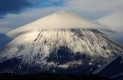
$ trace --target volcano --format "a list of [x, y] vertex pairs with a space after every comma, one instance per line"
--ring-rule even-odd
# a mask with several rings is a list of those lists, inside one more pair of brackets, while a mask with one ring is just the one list
[[123, 46], [109, 38], [104, 34], [97, 30], [98, 29], [102, 30], [106, 30], [105, 28], [101, 26], [83, 18], [82, 18], [75, 14], [67, 12], [61, 11], [56, 13], [55, 13], [45, 17], [26, 25], [16, 29], [8, 33], [8, 36], [13, 37], [15, 37], [15, 39], [5, 46], [3, 50], [0, 53], [0, 73], [4, 73], [25, 74], [33, 74], [42, 72], [45, 73], [69, 74], [74, 74], [79, 75], [90, 74], [104, 64], [110, 61], [122, 52], [123, 52]]

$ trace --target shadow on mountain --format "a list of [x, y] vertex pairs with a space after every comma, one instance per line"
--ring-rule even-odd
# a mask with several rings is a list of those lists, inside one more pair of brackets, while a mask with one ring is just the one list
[[0, 49], [1, 49], [12, 40], [12, 39], [8, 37], [4, 34], [0, 33]]
[[100, 76], [90, 74], [90, 75], [81, 76], [69, 75], [61, 75], [57, 74], [43, 73], [39, 73], [41, 74], [28, 75], [24, 75], [10, 74], [0, 74], [0, 80], [110, 80], [110, 79], [102, 77], [98, 77]]
[[123, 75], [118, 75], [120, 76], [113, 77], [114, 80], [123, 80]]

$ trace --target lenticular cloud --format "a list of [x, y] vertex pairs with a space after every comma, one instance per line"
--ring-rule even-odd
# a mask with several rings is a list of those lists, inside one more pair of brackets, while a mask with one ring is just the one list
[[97, 20], [97, 22], [98, 22], [103, 25], [110, 27], [111, 30], [116, 32], [120, 32], [123, 33], [123, 13], [121, 10], [120, 12], [116, 12], [108, 15]]
[[33, 22], [18, 28], [11, 31], [7, 34], [9, 37], [16, 37], [21, 34], [29, 31], [40, 29], [52, 29], [63, 28], [70, 29], [68, 28], [73, 28], [88, 29], [92, 29], [105, 30], [109, 30], [105, 27], [90, 21], [74, 13], [70, 12], [62, 11], [58, 11], [60, 12], [56, 12], [52, 14], [37, 20]]

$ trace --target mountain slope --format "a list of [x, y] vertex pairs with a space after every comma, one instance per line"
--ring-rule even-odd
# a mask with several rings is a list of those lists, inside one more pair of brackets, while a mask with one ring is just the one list
[[99, 75], [112, 78], [116, 78], [118, 80], [122, 80], [123, 78], [123, 53], [121, 54], [117, 57], [111, 61], [109, 62], [111, 63], [108, 63], [94, 72], [95, 73]]
[[35, 30], [29, 31], [26, 33], [21, 34], [21, 35], [16, 38], [5, 47], [0, 53], [0, 64], [1, 68], [0, 69], [0, 73], [13, 73], [26, 74], [30, 74], [42, 72], [56, 73], [65, 74], [79, 74], [79, 75], [91, 73], [92, 72], [105, 63], [111, 60], [115, 57], [120, 53], [123, 52], [123, 48], [121, 45], [110, 39], [105, 35], [97, 30], [91, 29], [38, 29], [40, 30]]

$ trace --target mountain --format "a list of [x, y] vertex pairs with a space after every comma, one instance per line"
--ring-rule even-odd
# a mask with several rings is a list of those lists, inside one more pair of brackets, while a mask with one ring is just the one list
[[68, 73], [79, 74], [85, 74], [90, 73], [96, 69], [103, 64], [109, 61], [115, 57], [120, 53], [123, 51], [123, 47], [117, 43], [108, 38], [107, 36], [97, 30], [93, 30], [75, 29], [44, 29], [40, 30], [36, 30], [32, 31], [22, 34], [16, 38], [5, 47], [0, 53], [1, 54], [0, 59], [0, 67], [1, 65], [0, 71], [1, 73], [5, 72], [12, 73], [23, 73], [21, 74], [29, 73], [48, 72], [55, 73], [70, 74]]
[[[72, 13], [61, 11], [63, 12], [58, 12], [47, 17], [38, 20], [9, 32], [8, 35], [12, 37], [15, 37], [15, 39], [5, 46], [3, 50], [0, 53], [0, 73], [4, 73], [25, 74], [33, 74], [42, 72], [47, 73], [68, 74], [73, 74], [80, 75], [89, 74], [91, 73], [97, 69], [102, 65], [108, 62], [114, 58], [122, 52], [123, 52], [123, 46], [107, 37], [106, 35], [95, 29], [100, 29], [105, 30], [105, 28], [101, 28], [101, 26], [78, 16]], [[68, 22], [66, 20], [71, 20], [72, 23]], [[63, 25], [60, 24], [64, 24], [62, 29], [61, 25], [62, 26]], [[48, 28], [43, 28], [42, 26], [46, 27]], [[74, 24], [74, 21], [78, 21], [76, 22]], [[45, 23], [41, 23], [44, 22], [45, 20]], [[62, 23], [65, 22], [66, 21], [66, 23]], [[56, 22], [57, 25], [55, 25]], [[53, 28], [56, 27], [57, 26], [57, 28]], [[56, 16], [57, 13], [57, 18]], [[77, 28], [80, 27], [82, 28]]]
[[112, 78], [119, 80], [123, 80], [123, 53], [121, 54], [117, 57], [111, 61], [100, 68], [94, 72], [96, 74], [107, 77]]

